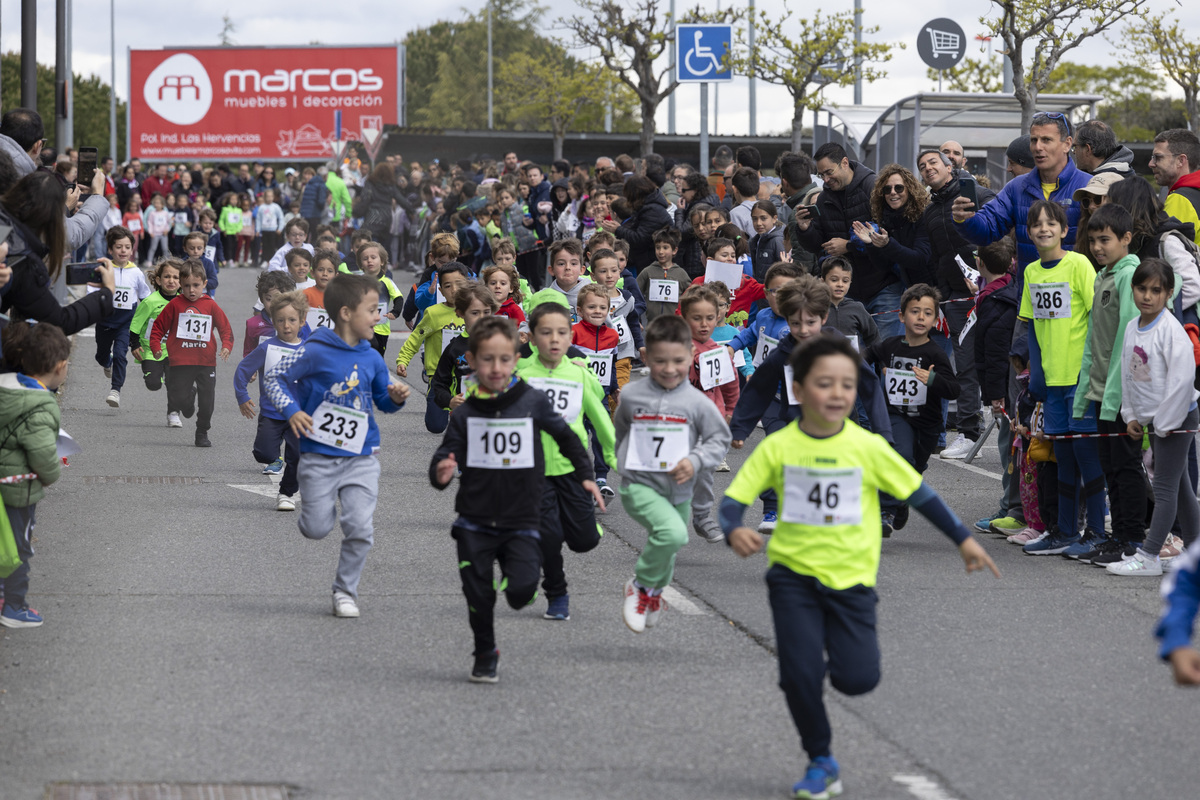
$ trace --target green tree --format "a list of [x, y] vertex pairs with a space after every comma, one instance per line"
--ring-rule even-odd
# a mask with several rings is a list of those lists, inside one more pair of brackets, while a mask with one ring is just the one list
[[977, 59], [968, 57], [954, 67], [941, 71], [930, 68], [926, 71], [928, 77], [936, 86], [940, 75], [944, 85], [949, 91], [980, 93], [1000, 93], [1003, 87], [1002, 64], [996, 59]]
[[[1020, 103], [1022, 111], [1021, 129], [1027, 130], [1036, 108], [1038, 94], [1044, 90], [1055, 68], [1064, 55], [1091, 37], [1104, 33], [1126, 17], [1144, 10], [1149, 0], [991, 0], [993, 17], [987, 14], [979, 19], [992, 34], [1002, 40], [1012, 63], [1014, 95]], [[1026, 50], [1031, 46], [1033, 52], [1027, 63]]]
[[[110, 153], [109, 122], [110, 95], [109, 86], [95, 75], [85, 77], [75, 74], [73, 80], [74, 124], [74, 146], [96, 146], [102, 158]], [[58, 148], [59, 144], [55, 140], [54, 71], [50, 66], [37, 64], [37, 81], [38, 111], [44, 122], [48, 145]], [[0, 114], [20, 105], [20, 54], [6, 51], [0, 58], [0, 91], [3, 101]], [[125, 103], [118, 101], [117, 116], [118, 132], [118, 158], [122, 157], [125, 151], [125, 130], [126, 118]]]
[[[669, 49], [675, 36], [673, 19], [662, 8], [662, 0], [577, 0], [581, 13], [568, 18], [559, 18], [558, 24], [573, 33], [573, 46], [599, 51], [599, 56], [608, 70], [635, 93], [641, 109], [641, 124], [640, 147], [643, 154], [653, 152], [656, 108], [679, 86], [673, 75], [676, 66], [672, 63], [659, 68], [657, 62]], [[741, 12], [730, 9], [706, 14], [697, 7], [680, 16], [680, 22], [700, 22], [733, 21], [740, 17]]]
[[1193, 132], [1200, 131], [1200, 41], [1189, 38], [1174, 19], [1170, 19], [1165, 15], [1156, 15], [1141, 23], [1134, 23], [1127, 27], [1122, 43], [1125, 50], [1134, 56], [1142, 67], [1160, 70], [1183, 90], [1185, 106], [1189, 127]]
[[[739, 47], [731, 62], [735, 72], [785, 87], [793, 99], [792, 150], [800, 150], [804, 111], [819, 107], [821, 91], [827, 86], [849, 86], [856, 80], [854, 70], [846, 67], [857, 57], [862, 58], [862, 79], [869, 82], [886, 76], [886, 72], [871, 65], [890, 60], [893, 47], [903, 48], [904, 44], [869, 43], [855, 44], [855, 15], [849, 11], [822, 15], [820, 11], [814, 11], [811, 19], [793, 19], [793, 12], [785, 5], [782, 14], [773, 18], [761, 9], [756, 18], [756, 49], [750, 50], [742, 30], [738, 32]], [[878, 26], [862, 30], [866, 34], [876, 34]]]
[[562, 158], [564, 138], [588, 103], [593, 103], [603, 90], [605, 79], [603, 70], [570, 57], [560, 50], [540, 58], [534, 58], [523, 52], [504, 62], [500, 70], [498, 95], [503, 98], [509, 120], [537, 129], [548, 124], [553, 136], [553, 156], [555, 160]]

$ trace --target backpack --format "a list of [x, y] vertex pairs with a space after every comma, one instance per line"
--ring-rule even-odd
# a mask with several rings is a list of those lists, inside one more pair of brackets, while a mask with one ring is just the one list
[[[1196, 266], [1198, 272], [1200, 272], [1200, 249], [1194, 241], [1177, 230], [1162, 233], [1159, 238], [1158, 257], [1170, 262], [1165, 253], [1165, 247], [1168, 237], [1175, 236], [1182, 244]], [[1182, 290], [1175, 298], [1173, 312], [1181, 323], [1196, 323], [1200, 321], [1197, 316], [1197, 309], [1196, 304], [1187, 308], [1182, 308]]]

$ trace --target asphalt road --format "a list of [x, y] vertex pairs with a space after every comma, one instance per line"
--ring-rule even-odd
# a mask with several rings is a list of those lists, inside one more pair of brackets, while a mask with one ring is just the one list
[[[545, 622], [542, 600], [530, 611], [497, 610], [501, 681], [496, 687], [468, 684], [472, 645], [450, 537], [453, 495], [430, 489], [425, 471], [438, 438], [424, 431], [421, 397], [396, 416], [381, 416], [384, 448], [375, 542], [360, 588], [361, 620], [335, 620], [329, 609], [338, 533], [319, 543], [300, 537], [293, 513], [275, 512], [271, 485], [249, 454], [255, 423], [239, 416], [231, 388], [233, 364], [221, 365], [212, 449], [193, 448], [191, 428], [165, 428], [165, 397], [131, 380], [116, 411], [103, 404], [107, 385], [92, 357], [94, 339], [79, 335], [63, 404], [63, 425], [84, 447], [40, 506], [30, 599], [47, 620], [39, 630], [0, 630], [0, 799], [33, 800], [55, 781], [284, 784], [300, 798], [768, 798], [785, 796], [806, 763], [778, 687], [761, 556], [744, 561], [695, 537], [679, 555], [674, 587], [682, 594], [656, 630], [637, 637], [622, 625], [619, 601], [645, 535], [615, 506], [603, 520], [608, 535], [592, 554], [567, 556], [572, 620]], [[1150, 635], [1158, 608], [1157, 580], [1122, 579], [1057, 557], [1031, 558], [994, 537], [984, 537], [1004, 576], [966, 575], [950, 543], [916, 514], [907, 528], [885, 543], [879, 587], [883, 683], [860, 699], [827, 693], [847, 798], [964, 800], [1194, 796], [1200, 772], [1192, 741], [1198, 696], [1172, 687]], [[990, 511], [999, 490], [997, 453], [988, 446], [971, 470], [934, 459], [926, 478], [967, 522]], [[225, 271], [218, 300], [235, 323], [239, 352], [256, 270]], [[735, 470], [748, 450], [728, 458]]]

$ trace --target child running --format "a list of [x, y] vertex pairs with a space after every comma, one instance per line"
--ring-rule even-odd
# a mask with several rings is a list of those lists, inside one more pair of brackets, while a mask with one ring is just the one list
[[41, 626], [44, 618], [26, 603], [37, 505], [44, 495], [45, 487], [57, 481], [62, 471], [56, 445], [60, 429], [60, 410], [55, 394], [66, 378], [71, 348], [70, 341], [60, 328], [47, 323], [34, 324], [19, 321], [9, 323], [2, 332], [4, 360], [11, 371], [0, 375], [0, 428], [7, 434], [0, 442], [0, 460], [6, 472], [21, 480], [0, 484], [0, 494], [21, 563], [9, 574], [3, 577], [3, 607], [0, 613], [0, 625], [9, 628], [28, 628]]
[[385, 274], [388, 263], [387, 249], [381, 244], [371, 241], [361, 245], [358, 251], [357, 262], [361, 269], [362, 274], [377, 281], [380, 295], [379, 310], [381, 319], [375, 330], [371, 346], [384, 357], [391, 332], [391, 321], [399, 317], [403, 301], [403, 295], [393, 281]]
[[1136, 443], [1148, 432], [1154, 459], [1154, 510], [1144, 542], [1122, 560], [1105, 565], [1108, 572], [1122, 576], [1161, 576], [1163, 572], [1159, 554], [1169, 532], [1177, 520], [1184, 543], [1190, 549], [1200, 530], [1200, 509], [1187, 465], [1188, 453], [1200, 423], [1196, 401], [1194, 355], [1191, 339], [1167, 307], [1177, 280], [1170, 264], [1160, 259], [1147, 259], [1139, 264], [1132, 277], [1133, 295], [1140, 315], [1125, 327], [1121, 352], [1122, 416], [1127, 422], [1127, 431]]
[[469, 332], [473, 324], [480, 319], [497, 314], [497, 304], [491, 291], [477, 283], [470, 283], [455, 293], [455, 312], [465, 322], [462, 334], [453, 338], [442, 353], [436, 370], [430, 381], [429, 391], [438, 407], [447, 410], [450, 414], [465, 401], [466, 384], [464, 380], [473, 373], [466, 359]]
[[713, 470], [725, 456], [731, 440], [728, 426], [717, 406], [688, 381], [694, 355], [692, 332], [679, 316], [663, 315], [650, 322], [645, 333], [648, 379], [630, 383], [615, 414], [616, 453], [623, 482], [619, 493], [626, 512], [648, 532], [647, 543], [637, 561], [635, 573], [625, 584], [622, 616], [627, 628], [638, 634], [656, 625], [665, 606], [660, 595], [672, 580], [676, 553], [687, 543], [691, 501], [698, 473]]
[[621, 276], [615, 252], [601, 248], [593, 253], [591, 259], [591, 276], [594, 282], [608, 294], [609, 314], [605, 323], [618, 334], [618, 344], [613, 368], [617, 394], [609, 398], [610, 409], [615, 409], [620, 390], [630, 381], [633, 359], [641, 359], [644, 349], [641, 324], [633, 295], [627, 290], [619, 287]]
[[369, 343], [378, 320], [378, 283], [368, 277], [340, 274], [331, 281], [323, 298], [335, 326], [317, 328], [301, 348], [286, 354], [263, 377], [266, 395], [299, 440], [298, 484], [303, 500], [297, 526], [306, 538], [320, 540], [329, 534], [340, 519], [343, 536], [333, 590], [333, 615], [342, 618], [359, 618], [358, 586], [367, 555], [373, 543], [373, 518], [378, 494], [380, 434], [373, 413], [373, 406], [386, 413], [399, 412], [410, 392], [406, 384], [392, 383], [386, 364]]
[[[319, 327], [334, 328], [334, 321], [331, 315], [326, 309], [324, 294], [326, 288], [337, 273], [338, 254], [332, 250], [319, 250], [313, 258], [312, 274], [314, 285], [303, 290], [309, 305], [306, 321], [310, 329], [314, 331]], [[293, 260], [305, 258], [300, 251], [293, 256], [290, 252], [288, 257]]]
[[484, 268], [481, 274], [481, 279], [484, 285], [492, 292], [499, 306], [497, 314], [511, 318], [518, 326], [526, 321], [526, 316], [521, 306], [523, 297], [520, 286], [519, 277], [514, 267], [508, 264], [502, 265], [494, 264]]
[[[534, 354], [518, 361], [517, 374], [533, 387], [545, 393], [555, 411], [560, 414], [586, 447], [589, 442], [589, 431], [595, 431], [605, 469], [615, 464], [613, 426], [603, 402], [604, 394], [593, 372], [585, 366], [565, 358], [571, 335], [570, 316], [566, 307], [556, 303], [542, 303], [529, 316]], [[569, 600], [561, 547], [564, 541], [573, 552], [586, 553], [598, 545], [601, 533], [596, 520], [592, 498], [571, 477], [575, 468], [550, 436], [543, 435], [546, 483], [542, 498], [540, 540], [544, 578], [542, 586], [549, 604], [543, 618], [554, 620], [570, 620]], [[597, 486], [605, 497], [609, 496], [596, 480]]]
[[655, 232], [653, 239], [656, 260], [638, 273], [636, 284], [647, 300], [646, 321], [665, 314], [674, 314], [680, 298], [690, 282], [687, 271], [674, 263], [679, 249], [681, 234], [677, 229], [667, 226]]
[[[130, 348], [130, 327], [139, 303], [151, 294], [151, 288], [136, 262], [137, 257], [133, 236], [128, 229], [120, 226], [109, 229], [105, 236], [115, 280], [113, 292], [113, 313], [97, 322], [95, 327], [96, 349], [96, 361], [102, 366], [106, 378], [111, 380], [110, 389], [105, 402], [114, 409], [120, 407], [120, 391], [125, 383], [127, 372], [127, 354]], [[98, 286], [89, 286], [88, 292], [100, 291]]]
[[[253, 376], [261, 378], [285, 356], [297, 350], [302, 344], [300, 333], [307, 313], [307, 301], [303, 293], [294, 291], [278, 293], [265, 300], [272, 322], [272, 333], [259, 343], [239, 364], [234, 377], [235, 396], [242, 414], [247, 420], [255, 417], [255, 405], [248, 392], [248, 385]], [[294, 496], [298, 487], [297, 471], [299, 458], [298, 441], [287, 420], [272, 402], [267, 392], [265, 381], [260, 381], [258, 423], [252, 453], [257, 462], [265, 465], [264, 474], [283, 473], [275, 506], [278, 511], [295, 511]], [[264, 272], [259, 279], [287, 279], [281, 272]], [[285, 458], [281, 465], [279, 456], [281, 443], [285, 445]]]
[[195, 440], [196, 447], [212, 447], [207, 433], [210, 429], [215, 400], [217, 346], [214, 338], [219, 335], [221, 344], [219, 355], [222, 360], [227, 360], [235, 342], [228, 319], [212, 297], [205, 294], [206, 273], [203, 264], [190, 258], [180, 266], [180, 293], [164, 307], [154, 322], [149, 342], [152, 353], [157, 357], [165, 350], [172, 365], [166, 377], [169, 409], [178, 409], [186, 419], [197, 413]]
[[[455, 507], [458, 515], [450, 531], [457, 544], [457, 558], [474, 641], [474, 664], [469, 681], [496, 684], [499, 652], [496, 646], [493, 617], [497, 590], [504, 590], [509, 605], [516, 610], [531, 604], [536, 594], [542, 556], [539, 547], [540, 505], [527, 499], [543, 496], [546, 464], [543, 448], [537, 445], [541, 431], [550, 435], [572, 465], [572, 479], [583, 487], [603, 510], [603, 500], [592, 478], [590, 459], [579, 439], [544, 394], [513, 375], [517, 359], [518, 336], [514, 322], [502, 316], [481, 319], [471, 331], [467, 357], [475, 375], [465, 403], [452, 415], [442, 443], [432, 457], [429, 470], [431, 485], [443, 490], [461, 469]], [[503, 578], [498, 584], [494, 579], [495, 563], [499, 562]]]
[[[255, 303], [256, 313], [246, 320], [243, 359], [257, 348], [259, 344], [273, 338], [276, 334], [269, 310], [271, 301], [278, 295], [298, 290], [296, 285], [287, 273], [266, 271], [260, 274], [256, 282], [256, 292], [259, 300]], [[302, 319], [301, 338], [305, 338], [309, 332]]]
[[[178, 293], [180, 285], [180, 269], [183, 262], [177, 259], [164, 259], [150, 274], [150, 281], [156, 290], [139, 304], [130, 326], [130, 336], [136, 341], [131, 353], [140, 364], [145, 384], [148, 390], [157, 391], [165, 385], [170, 363], [166, 353], [155, 356], [150, 348], [149, 341], [154, 322], [163, 309]], [[167, 427], [183, 427], [179, 411], [167, 408]]]
[[[451, 262], [439, 268], [437, 277], [444, 302], [428, 307], [417, 326], [401, 347], [397, 357], [397, 372], [402, 377], [407, 377], [407, 366], [417, 354], [420, 345], [424, 345], [424, 363], [423, 378], [428, 383], [436, 371], [441, 355], [453, 339], [461, 334], [464, 328], [463, 319], [456, 313], [454, 303], [458, 290], [470, 284], [465, 266], [459, 262]], [[434, 395], [431, 390], [427, 395], [425, 422], [427, 430], [433, 433], [441, 433], [446, 429], [448, 410], [435, 404]]]
[[822, 334], [792, 353], [793, 391], [805, 411], [803, 418], [762, 441], [737, 473], [720, 507], [721, 524], [735, 553], [743, 558], [761, 551], [764, 537], [742, 523], [746, 508], [769, 486], [781, 497], [780, 518], [766, 551], [770, 565], [766, 578], [775, 630], [782, 688], [809, 761], [804, 778], [791, 787], [793, 797], [815, 799], [841, 795], [840, 767], [831, 752], [831, 730], [822, 696], [826, 674], [836, 690], [847, 695], [861, 695], [873, 690], [880, 680], [880, 656], [876, 631], [876, 583], [881, 551], [879, 496], [881, 490], [912, 505], [957, 545], [968, 573], [987, 568], [1000, 577], [993, 561], [936, 493], [922, 482], [920, 475], [882, 438], [864, 431], [848, 418], [855, 406], [859, 358], [847, 340]]

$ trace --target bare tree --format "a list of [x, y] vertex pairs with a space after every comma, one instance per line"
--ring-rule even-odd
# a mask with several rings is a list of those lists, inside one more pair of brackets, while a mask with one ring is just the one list
[[[1143, 10], [1150, 0], [991, 0], [996, 18], [986, 14], [979, 21], [1003, 41], [1012, 64], [1014, 93], [1022, 108], [1021, 130], [1027, 130], [1036, 110], [1038, 94], [1044, 89], [1052, 71], [1064, 54], [1077, 47], [1089, 38], [1105, 32], [1124, 18]], [[1027, 65], [1025, 57], [1027, 44], [1033, 46], [1032, 58]]]
[[[679, 86], [674, 77], [674, 62], [656, 70], [655, 62], [668, 51], [675, 36], [674, 21], [662, 8], [662, 0], [576, 0], [582, 12], [569, 18], [560, 18], [557, 23], [573, 34], [574, 46], [596, 50], [607, 69], [636, 93], [641, 107], [642, 125], [640, 144], [642, 153], [653, 152], [656, 108]], [[731, 9], [710, 13], [702, 12], [698, 7], [684, 14], [679, 21], [731, 21], [740, 17], [741, 12]]]
[[236, 44], [233, 35], [236, 31], [236, 26], [230, 14], [227, 11], [222, 17], [222, 29], [219, 35], [219, 39], [221, 46], [232, 46]]

